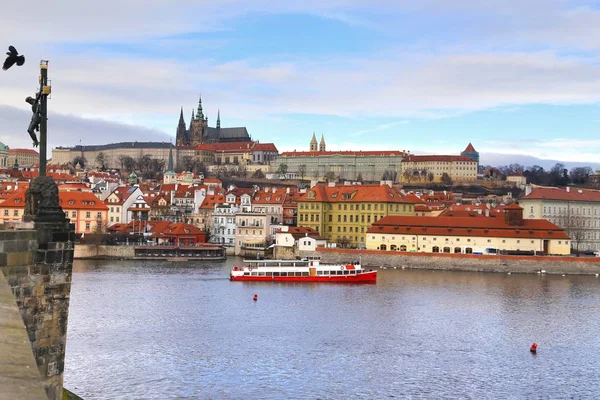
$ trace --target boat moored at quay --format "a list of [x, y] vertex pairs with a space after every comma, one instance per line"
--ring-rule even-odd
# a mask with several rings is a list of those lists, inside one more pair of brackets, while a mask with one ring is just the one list
[[355, 262], [346, 264], [321, 264], [319, 260], [301, 259], [303, 260], [244, 260], [244, 266], [240, 267], [234, 266], [230, 273], [230, 281], [272, 281], [295, 282], [319, 282], [342, 283], [376, 283], [377, 277], [377, 271], [370, 270], [368, 271], [364, 270], [359, 262]]

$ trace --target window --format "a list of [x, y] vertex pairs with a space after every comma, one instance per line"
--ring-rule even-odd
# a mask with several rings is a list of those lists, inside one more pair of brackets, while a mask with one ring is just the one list
[[16, 208], [13, 212], [13, 216], [18, 216], [18, 211]]
[[9, 210], [4, 210], [4, 216], [9, 216]]
[[86, 222], [85, 225], [85, 230], [88, 231], [90, 230], [90, 222]]
[[91, 216], [91, 212], [87, 211], [89, 212], [86, 212], [86, 218], [90, 218]]

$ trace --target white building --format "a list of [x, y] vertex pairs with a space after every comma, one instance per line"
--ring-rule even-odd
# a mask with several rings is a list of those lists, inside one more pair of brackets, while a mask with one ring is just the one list
[[571, 246], [576, 250], [600, 250], [600, 191], [587, 189], [544, 187], [528, 187], [526, 189], [526, 195], [520, 199], [519, 204], [524, 210], [524, 219], [546, 219], [564, 229], [571, 238]]

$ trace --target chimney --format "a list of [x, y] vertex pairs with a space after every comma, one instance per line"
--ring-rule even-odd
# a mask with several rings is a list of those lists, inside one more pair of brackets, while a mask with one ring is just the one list
[[566, 188], [566, 192], [570, 192], [570, 187], [567, 186]]
[[485, 216], [488, 217], [489, 217], [489, 209], [486, 209], [485, 212]]
[[277, 189], [276, 187], [272, 187], [272, 193], [276, 193]]

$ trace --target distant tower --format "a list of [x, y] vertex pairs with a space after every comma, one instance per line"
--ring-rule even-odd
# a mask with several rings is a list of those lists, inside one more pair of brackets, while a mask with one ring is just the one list
[[220, 129], [221, 128], [220, 123], [220, 110], [218, 110], [218, 113], [216, 125], [216, 129]]
[[199, 100], [198, 106], [195, 117], [191, 123], [189, 134], [189, 144], [193, 146], [203, 143], [204, 136], [206, 129], [208, 125], [208, 120], [203, 113], [201, 96]]
[[174, 171], [174, 165], [173, 154], [172, 150], [173, 146], [171, 145], [170, 144], [168, 162], [167, 167], [167, 171], [164, 173], [163, 178], [163, 183], [166, 184], [176, 183], [176, 175]]
[[187, 131], [186, 126], [183, 115], [183, 107], [182, 107], [180, 112], [180, 116], [176, 133], [176, 145], [179, 146], [183, 146], [188, 144], [187, 135]]
[[310, 142], [310, 150], [311, 152], [315, 152], [318, 151], [318, 145], [316, 137], [314, 131], [313, 133], [312, 139]]
[[320, 141], [319, 148], [319, 152], [325, 152], [326, 150], [326, 144], [324, 139], [324, 135], [322, 133], [322, 137]]
[[477, 162], [477, 167], [479, 170], [479, 154], [471, 143], [469, 143], [465, 150], [461, 152], [461, 156], [466, 156], [472, 159]]

